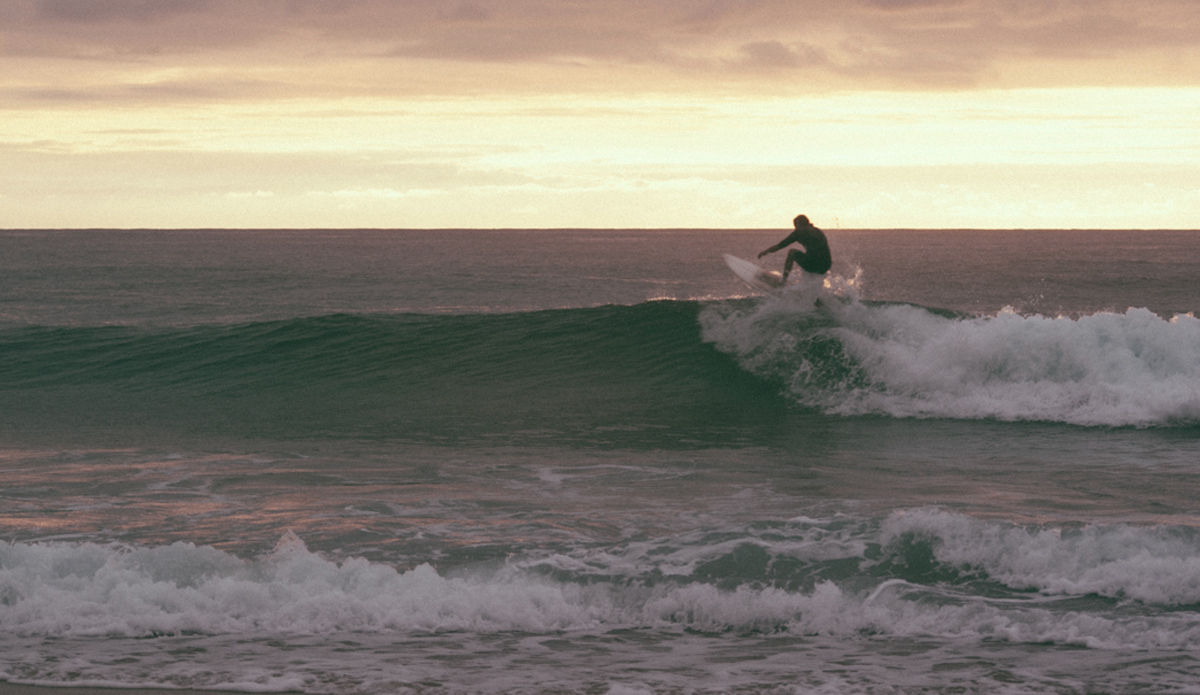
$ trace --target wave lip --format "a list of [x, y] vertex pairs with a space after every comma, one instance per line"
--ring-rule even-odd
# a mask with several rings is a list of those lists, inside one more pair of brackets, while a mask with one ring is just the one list
[[1020, 315], [1009, 309], [988, 318], [953, 315], [916, 306], [833, 300], [817, 311], [770, 301], [747, 310], [713, 305], [700, 315], [705, 338], [736, 357], [747, 370], [778, 381], [796, 402], [839, 415], [881, 414], [896, 417], [979, 419], [1058, 422], [1086, 426], [1168, 426], [1200, 423], [1200, 321], [1190, 314], [1164, 319], [1145, 309], [1130, 309], [1124, 313], [1103, 312], [1076, 318]]

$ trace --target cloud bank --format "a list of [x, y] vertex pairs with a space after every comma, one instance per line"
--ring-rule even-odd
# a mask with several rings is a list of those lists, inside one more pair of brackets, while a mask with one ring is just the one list
[[[438, 89], [412, 74], [432, 70], [449, 91], [521, 88], [521, 82], [567, 90], [583, 81], [615, 89], [644, 89], [667, 80], [694, 88], [712, 84], [762, 89], [897, 88], [967, 88], [979, 86], [1195, 85], [1200, 76], [1200, 3], [1190, 0], [803, 0], [340, 0], [8, 0], [0, 6], [0, 55], [6, 58], [81, 61], [145, 67], [219, 66], [226, 81], [230, 72], [272, 71], [263, 81], [283, 84], [320, 83], [327, 90], [343, 81], [348, 91], [377, 75], [369, 89]], [[305, 79], [287, 71], [322, 66], [332, 74], [335, 64], [354, 71], [354, 79]]]

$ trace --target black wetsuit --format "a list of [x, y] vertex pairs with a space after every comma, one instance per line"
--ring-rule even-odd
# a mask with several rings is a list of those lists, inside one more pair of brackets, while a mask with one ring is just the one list
[[798, 243], [804, 246], [803, 253], [797, 249], [790, 250], [789, 255], [794, 255], [800, 268], [810, 273], [823, 274], [829, 271], [832, 265], [831, 251], [827, 239], [822, 231], [813, 225], [795, 230], [785, 241], [785, 244]]

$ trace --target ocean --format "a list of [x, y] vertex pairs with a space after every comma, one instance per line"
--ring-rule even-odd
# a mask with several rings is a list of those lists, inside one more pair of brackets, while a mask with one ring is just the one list
[[0, 231], [0, 681], [38, 685], [185, 688], [340, 695], [399, 693], [645, 694], [1200, 693], [1200, 319], [1200, 231], [828, 231], [836, 265], [819, 290], [763, 297], [741, 284], [722, 262], [723, 252], [749, 258], [789, 232], [780, 230], [154, 230]]

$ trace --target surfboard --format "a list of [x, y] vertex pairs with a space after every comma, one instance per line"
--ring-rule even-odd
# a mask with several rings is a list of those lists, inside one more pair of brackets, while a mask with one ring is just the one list
[[784, 288], [785, 284], [782, 275], [779, 271], [768, 271], [747, 260], [728, 254], [724, 254], [724, 260], [733, 272], [744, 282], [753, 289], [767, 293], [774, 293]]

